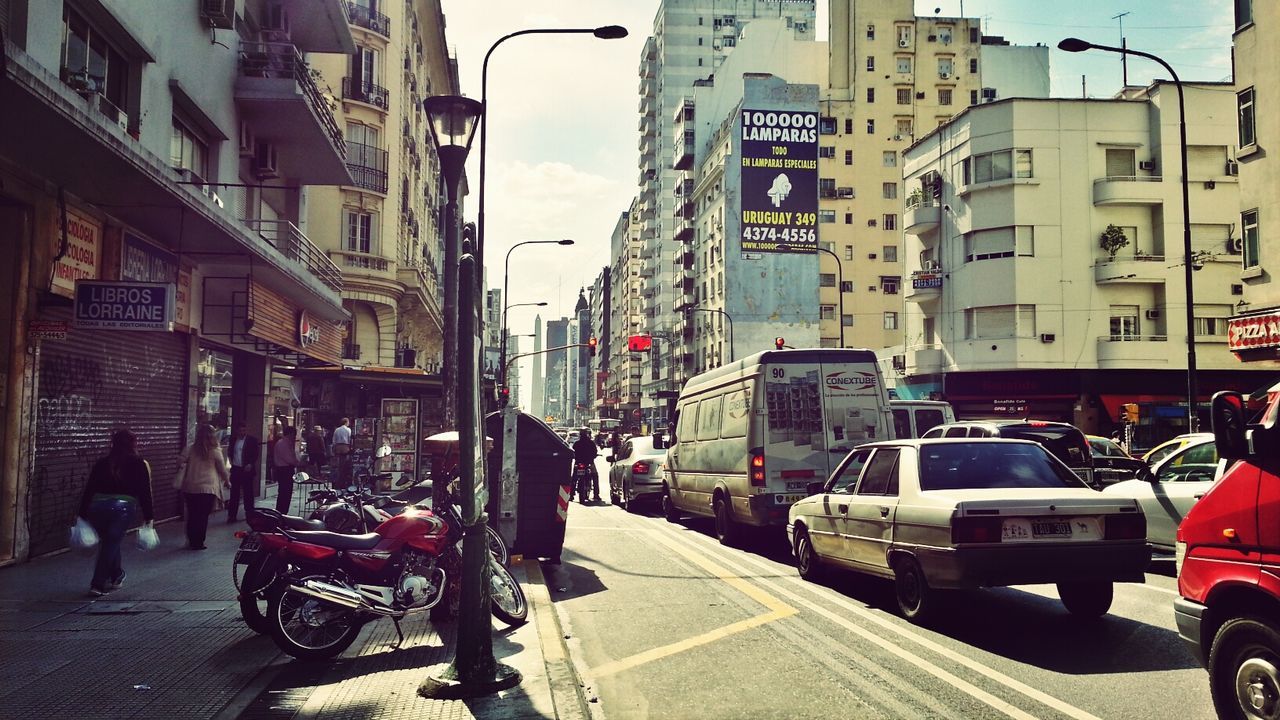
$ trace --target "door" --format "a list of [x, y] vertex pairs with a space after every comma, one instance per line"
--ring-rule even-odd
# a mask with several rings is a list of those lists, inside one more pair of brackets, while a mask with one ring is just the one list
[[1182, 520], [1196, 501], [1205, 494], [1213, 483], [1218, 469], [1218, 456], [1214, 442], [1207, 442], [1187, 447], [1172, 455], [1155, 470], [1156, 482], [1147, 484], [1139, 501], [1147, 518], [1148, 541], [1163, 548], [1173, 548], [1176, 540], [1176, 531]]
[[878, 448], [870, 459], [845, 512], [843, 535], [846, 555], [853, 563], [877, 570], [888, 570], [887, 551], [893, 536], [893, 527], [898, 497], [898, 471], [900, 448]]
[[611, 490], [621, 495], [625, 489], [623, 471], [625, 464], [623, 460], [631, 454], [632, 448], [632, 441], [629, 440], [620, 447], [609, 468], [610, 486]]
[[892, 429], [886, 426], [886, 415], [882, 414], [884, 391], [877, 365], [870, 362], [823, 362], [820, 366], [822, 407], [817, 419], [821, 426], [815, 437], [815, 449], [827, 451], [827, 473], [831, 472], [849, 450], [863, 443], [889, 439]]
[[826, 490], [816, 504], [814, 514], [810, 519], [810, 535], [815, 551], [825, 557], [835, 557], [848, 560], [842, 535], [845, 514], [862, 470], [872, 453], [871, 449], [863, 449], [850, 454], [827, 485]]

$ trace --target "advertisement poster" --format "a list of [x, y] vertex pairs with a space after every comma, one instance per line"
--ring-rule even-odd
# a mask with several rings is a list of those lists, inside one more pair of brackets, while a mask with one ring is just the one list
[[[55, 262], [51, 291], [64, 297], [74, 299], [75, 295], [75, 285], [77, 280], [93, 280], [98, 278], [103, 229], [101, 223], [89, 216], [78, 211], [71, 207], [66, 207], [66, 252]], [[61, 247], [62, 237], [58, 236], [57, 243]]]
[[816, 112], [797, 112], [743, 109], [741, 115], [741, 250], [745, 253], [816, 253], [818, 240], [818, 116]]

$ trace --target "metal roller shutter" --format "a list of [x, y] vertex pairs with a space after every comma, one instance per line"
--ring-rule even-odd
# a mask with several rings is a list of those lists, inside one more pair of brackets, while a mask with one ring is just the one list
[[[108, 449], [112, 432], [126, 427], [137, 435], [139, 452], [152, 466], [155, 513], [158, 519], [177, 515], [179, 507], [178, 493], [170, 487], [185, 436], [184, 381], [188, 366], [186, 337], [173, 333], [71, 330], [64, 341], [42, 341], [40, 352], [35, 463], [28, 504], [31, 555], [39, 555], [63, 548], [91, 467]], [[48, 311], [42, 319], [69, 320], [69, 311]]]

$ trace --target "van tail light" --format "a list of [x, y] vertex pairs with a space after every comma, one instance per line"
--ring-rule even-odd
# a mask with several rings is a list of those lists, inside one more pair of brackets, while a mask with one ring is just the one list
[[1106, 515], [1104, 519], [1105, 525], [1104, 536], [1106, 540], [1138, 540], [1146, 538], [1146, 523], [1145, 516], [1140, 513]]
[[644, 461], [637, 461], [631, 467], [633, 475], [645, 475], [649, 474], [651, 467], [649, 463]]
[[766, 478], [765, 460], [762, 448], [757, 448], [750, 451], [748, 472], [751, 486], [756, 487], [763, 487], [767, 485]]
[[952, 544], [975, 543], [996, 543], [1001, 541], [1002, 535], [1002, 520], [998, 517], [955, 517], [952, 519], [951, 532]]

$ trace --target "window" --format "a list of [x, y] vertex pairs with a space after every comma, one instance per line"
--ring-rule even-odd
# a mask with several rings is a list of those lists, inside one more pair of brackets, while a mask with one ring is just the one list
[[380, 77], [379, 68], [380, 53], [374, 49], [361, 46], [357, 46], [356, 52], [352, 59], [352, 76], [360, 80], [362, 94], [369, 94], [375, 85], [378, 85]]
[[970, 90], [970, 97], [969, 104], [974, 105], [978, 104], [978, 90]]
[[1251, 86], [1237, 94], [1239, 145], [1242, 148], [1256, 145], [1256, 138], [1254, 109], [1255, 91]]
[[962, 162], [962, 173], [964, 184], [993, 182], [1012, 178], [1014, 174], [1014, 154], [1018, 153], [1019, 173], [1028, 173], [1017, 177], [1031, 177], [1031, 150], [1005, 150], [988, 153], [974, 155]]
[[981, 42], [981, 32], [979, 27], [975, 26], [971, 26], [969, 29], [969, 42], [972, 44], [977, 44]]
[[1110, 335], [1112, 341], [1136, 340], [1140, 336], [1138, 312], [1140, 308], [1136, 305], [1110, 305]]
[[722, 397], [715, 397], [702, 400], [699, 404], [697, 440], [712, 440], [717, 439], [719, 435]]
[[911, 73], [911, 62], [912, 60], [910, 56], [898, 56], [896, 59], [896, 69], [898, 73], [908, 74]]
[[875, 60], [874, 56], [866, 56], [866, 68], [867, 72], [875, 72]]
[[842, 320], [842, 326], [847, 327], [853, 327], [853, 315], [849, 314], [844, 314], [841, 316]]
[[853, 224], [853, 212], [846, 212], [844, 218], [845, 224]]
[[847, 165], [853, 165], [853, 150], [845, 150], [844, 157], [844, 163]]
[[888, 330], [896, 330], [899, 328], [898, 321], [898, 312], [883, 312], [883, 329]]
[[969, 74], [978, 74], [978, 59], [969, 59]]
[[170, 166], [176, 169], [186, 169], [202, 180], [208, 178], [208, 147], [206, 142], [186, 125], [177, 118], [173, 118], [170, 153]]
[[875, 87], [869, 87], [866, 91], [866, 103], [875, 103]]
[[831, 117], [820, 117], [819, 124], [819, 130], [820, 134], [836, 134], [836, 126], [835, 119]]
[[854, 246], [850, 244], [846, 244], [844, 247], [844, 260], [850, 261], [853, 260]]
[[875, 123], [874, 119], [868, 119], [866, 122], [866, 130], [867, 134], [875, 134]]
[[699, 46], [703, 46], [704, 44], [704, 38], [700, 37], [697, 40], [698, 47]]
[[882, 163], [884, 167], [897, 167], [897, 155], [895, 151], [884, 151], [882, 155]]
[[911, 88], [896, 88], [896, 100], [898, 105], [911, 105]]
[[376, 214], [351, 210], [346, 210], [346, 250], [350, 252], [372, 253], [376, 247], [377, 235]]
[[913, 134], [913, 126], [911, 118], [896, 118], [896, 134], [900, 136], [909, 136]]
[[866, 31], [866, 40], [875, 40], [875, 24], [868, 24]]
[[939, 88], [938, 93], [939, 104], [945, 106], [952, 105], [953, 99], [953, 90], [950, 88]]
[[889, 182], [882, 184], [882, 195], [883, 199], [897, 199], [897, 183]]
[[835, 306], [833, 305], [822, 304], [820, 307], [820, 320], [835, 320]]
[[896, 230], [896, 226], [897, 214], [884, 214], [882, 217], [882, 229], [887, 230]]
[[1134, 177], [1136, 173], [1136, 157], [1135, 150], [1130, 148], [1106, 148], [1105, 153], [1105, 167], [1107, 177]]
[[1029, 178], [1033, 177], [1032, 166], [1032, 151], [1029, 149], [1014, 149], [1014, 161], [1015, 177], [1020, 178]]
[[834, 197], [836, 193], [834, 178], [819, 178], [819, 185], [820, 197]]
[[[1215, 311], [1222, 313], [1219, 315], [1194, 318], [1196, 336], [1214, 337], [1217, 336], [1225, 336], [1227, 332], [1228, 317], [1231, 313], [1231, 306], [1224, 306], [1223, 310]], [[1202, 312], [1201, 308], [1197, 308], [1197, 312]]]
[[853, 128], [854, 126], [852, 118], [846, 118], [844, 122], [844, 134], [851, 134], [854, 132]]
[[1259, 223], [1259, 212], [1257, 208], [1241, 212], [1242, 237], [1243, 241], [1243, 257], [1242, 262], [1245, 269], [1259, 267], [1259, 246], [1260, 242]]
[[949, 44], [952, 42], [953, 34], [953, 29], [949, 26], [940, 26], [937, 30], [938, 41], [944, 44]]
[[887, 246], [882, 246], [882, 250], [881, 257], [884, 262], [898, 262], [898, 248], [894, 245]]
[[819, 157], [824, 158], [835, 158], [835, 146], [820, 146], [819, 151]]
[[111, 119], [128, 123], [127, 107], [129, 92], [130, 69], [123, 55], [112, 46], [98, 28], [91, 26], [86, 18], [70, 7], [64, 5], [61, 68], [62, 81], [86, 97], [98, 95], [105, 103], [97, 103], [100, 111]]
[[898, 494], [898, 457], [900, 450], [896, 448], [883, 448], [875, 452], [863, 475], [862, 479], [857, 488], [856, 494], [864, 495], [894, 496]]
[[736, 46], [736, 37], [723, 37], [723, 47], [732, 47]]
[[819, 273], [820, 287], [836, 287], [836, 273]]
[[910, 47], [912, 36], [912, 27], [908, 25], [898, 25], [896, 29], [899, 47]]
[[953, 58], [947, 57], [940, 57], [937, 61], [938, 76], [942, 78], [950, 78], [954, 70]]
[[1035, 305], [1021, 304], [977, 307], [965, 309], [965, 339], [994, 339], [1018, 337], [1035, 337]]
[[838, 494], [852, 494], [855, 488], [862, 469], [872, 453], [871, 449], [857, 450], [850, 455], [838, 472], [832, 479], [826, 492]]
[[965, 235], [965, 254], [966, 262], [1012, 257], [1016, 255], [1021, 256], [1034, 256], [1034, 231], [1032, 226], [1014, 226], [974, 231]]
[[932, 345], [937, 342], [936, 325], [936, 319], [930, 315], [923, 318], [923, 334], [924, 342], [928, 345]]
[[1235, 27], [1238, 29], [1253, 22], [1252, 7], [1252, 0], [1235, 0], [1234, 5]]
[[901, 278], [897, 276], [882, 276], [879, 278], [880, 284], [880, 290], [885, 294], [894, 295], [899, 294]]
[[840, 292], [853, 292], [854, 288], [853, 285], [853, 281], [842, 281], [840, 284]]
[[834, 223], [836, 220], [836, 215], [834, 210], [819, 210], [819, 223]]

